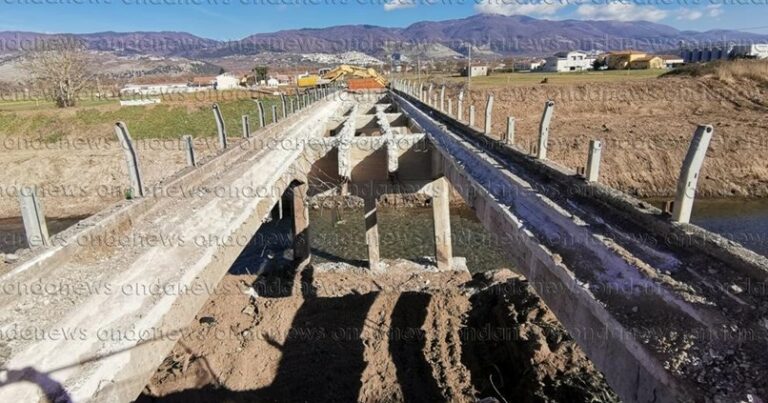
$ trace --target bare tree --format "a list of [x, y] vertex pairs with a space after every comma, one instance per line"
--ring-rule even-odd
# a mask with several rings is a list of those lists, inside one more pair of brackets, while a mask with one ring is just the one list
[[39, 88], [54, 101], [57, 106], [62, 108], [75, 106], [79, 95], [90, 82], [93, 76], [90, 70], [88, 54], [82, 44], [62, 42], [41, 50], [30, 51], [26, 56], [26, 66]]

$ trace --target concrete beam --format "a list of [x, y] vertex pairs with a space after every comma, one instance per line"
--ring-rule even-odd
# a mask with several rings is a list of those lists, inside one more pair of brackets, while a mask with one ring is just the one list
[[248, 115], [242, 115], [241, 122], [242, 120], [242, 128], [243, 138], [247, 139], [250, 138], [251, 134], [250, 126], [249, 117]]
[[506, 144], [513, 145], [514, 145], [515, 141], [515, 118], [510, 116], [507, 120], [507, 125], [506, 136], [504, 140]]
[[590, 140], [589, 147], [588, 157], [585, 178], [590, 182], [597, 182], [599, 178], [599, 174], [601, 158], [602, 143], [598, 140]]
[[486, 105], [485, 114], [484, 133], [487, 137], [491, 135], [492, 127], [492, 114], [494, 97], [492, 93], [488, 97]]
[[212, 107], [216, 124], [220, 149], [227, 149], [227, 135], [224, 121], [219, 105], [215, 102]]
[[549, 129], [553, 113], [554, 105], [554, 101], [549, 100], [546, 101], [544, 111], [540, 122], [539, 131], [538, 146], [536, 156], [537, 159], [545, 160], [547, 157]]
[[[248, 140], [250, 147], [233, 147], [207, 161], [196, 170], [183, 170], [162, 184], [157, 197], [118, 203], [90, 218], [82, 225], [65, 231], [60, 241], [0, 275], [0, 282], [28, 287], [38, 283], [74, 290], [82, 287], [85, 278], [111, 285], [115, 292], [55, 293], [48, 295], [50, 305], [42, 307], [37, 294], [0, 294], [0, 322], [11, 328], [35, 329], [43, 334], [75, 330], [78, 337], [17, 338], [4, 340], [3, 365], [0, 371], [0, 402], [35, 402], [41, 400], [83, 402], [127, 402], [135, 400], [177, 341], [177, 337], [194, 318], [247, 243], [258, 230], [284, 191], [296, 180], [305, 181], [313, 162], [322, 156], [311, 149], [254, 147], [264, 139], [303, 145], [308, 139], [324, 137], [326, 121], [340, 111], [341, 101], [327, 101], [308, 111], [267, 128], [261, 137]], [[110, 247], [99, 241], [113, 239], [140, 240], [169, 234], [178, 235], [185, 241], [150, 245], [131, 244], [128, 248]], [[192, 190], [223, 185], [246, 196], [231, 197]], [[143, 290], [170, 290], [160, 294], [143, 292]], [[203, 239], [228, 240], [199, 243]]]
[[265, 117], [264, 105], [263, 104], [260, 100], [256, 100], [258, 113], [259, 121], [260, 128], [264, 128], [266, 126]]
[[144, 197], [144, 190], [138, 155], [134, 147], [132, 139], [124, 122], [117, 122], [115, 126], [115, 130], [126, 159], [127, 167], [131, 185], [130, 189], [132, 197]]
[[22, 217], [27, 243], [30, 248], [35, 248], [50, 245], [49, 235], [42, 205], [37, 195], [36, 188], [31, 186], [22, 186], [19, 192], [19, 199]]
[[374, 270], [379, 268], [380, 259], [378, 226], [376, 209], [377, 199], [372, 196], [364, 197], [364, 216], [366, 232], [366, 242], [368, 253], [369, 269]]
[[[605, 307], [606, 302], [596, 298], [591, 289], [623, 290], [624, 285], [604, 284], [596, 270], [606, 270], [605, 276], [615, 282], [618, 277], [608, 273], [637, 273], [638, 269], [598, 237], [590, 235], [591, 228], [540, 193], [530, 184], [513, 173], [512, 168], [486, 154], [482, 149], [453, 133], [405, 100], [395, 97], [404, 111], [421, 126], [443, 156], [445, 176], [470, 206], [487, 229], [505, 241], [505, 252], [592, 360], [603, 373], [616, 393], [625, 401], [696, 401], [685, 380], [673, 378], [656, 357], [634, 337], [631, 329], [627, 329]], [[683, 313], [696, 310], [681, 297], [673, 296], [650, 283], [646, 289], [653, 292], [640, 295], [622, 293], [622, 303], [642, 304], [645, 299], [688, 317], [690, 322], [698, 323]], [[644, 281], [633, 277], [622, 280], [636, 287]], [[583, 287], [581, 277], [590, 272], [590, 288]], [[589, 259], [578, 258], [588, 250]], [[550, 244], [549, 239], [562, 241]]]
[[701, 125], [697, 127], [690, 144], [688, 151], [682, 165], [678, 181], [676, 196], [672, 214], [672, 220], [681, 223], [689, 223], [695, 197], [696, 189], [700, 171], [703, 164], [706, 153], [713, 134], [713, 127], [710, 125]]
[[182, 142], [184, 147], [187, 163], [188, 166], [192, 167], [196, 167], [196, 159], [195, 155], [193, 139], [191, 135], [183, 135], [182, 138]]
[[351, 145], [355, 135], [356, 119], [358, 108], [357, 104], [355, 104], [350, 111], [348, 117], [339, 133], [336, 137], [338, 138], [338, 174], [342, 179], [347, 181], [351, 180], [352, 171], [351, 156]]
[[446, 89], [445, 85], [442, 85], [440, 91], [439, 109], [441, 112], [445, 112], [445, 89]]

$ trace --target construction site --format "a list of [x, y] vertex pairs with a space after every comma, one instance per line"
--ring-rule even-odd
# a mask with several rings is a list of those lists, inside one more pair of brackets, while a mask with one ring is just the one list
[[[628, 160], [592, 135], [605, 130], [584, 118], [581, 136], [562, 139], [561, 100], [541, 92], [544, 102], [522, 101], [494, 91], [465, 93], [460, 87], [410, 79], [387, 80], [372, 69], [342, 67], [299, 78], [296, 90], [271, 103], [253, 102], [253, 120], [244, 114], [241, 127], [227, 126], [218, 103], [212, 106], [217, 133], [215, 151], [202, 155], [193, 137], [183, 136], [183, 167], [155, 183], [126, 122], [111, 122], [120, 146], [126, 196], [53, 236], [33, 188], [20, 197], [28, 248], [1, 267], [0, 402], [97, 402], [424, 401], [513, 402], [761, 402], [768, 398], [768, 258], [690, 222], [699, 186], [707, 193], [723, 180], [708, 163], [707, 151], [718, 129], [705, 119], [673, 128], [685, 144], [685, 155], [658, 158], [677, 168], [653, 172], [641, 152]], [[637, 196], [661, 196], [669, 199], [661, 209]], [[563, 100], [567, 112], [579, 108]]]

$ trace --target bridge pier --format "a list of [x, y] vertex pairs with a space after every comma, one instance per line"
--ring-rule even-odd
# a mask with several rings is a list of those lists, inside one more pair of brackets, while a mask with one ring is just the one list
[[452, 267], [452, 247], [450, 217], [450, 189], [448, 181], [443, 175], [439, 178], [434, 180], [432, 184], [433, 186], [432, 208], [433, 212], [433, 224], [435, 244], [435, 254], [438, 270], [450, 270]]
[[308, 184], [304, 183], [293, 185], [292, 188], [293, 230], [294, 262], [298, 268], [309, 262], [311, 255], [309, 231], [309, 209], [307, 201]]

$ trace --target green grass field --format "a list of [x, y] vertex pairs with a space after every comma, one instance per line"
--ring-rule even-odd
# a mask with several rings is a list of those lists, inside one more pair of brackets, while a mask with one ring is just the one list
[[[482, 77], [473, 77], [471, 82], [474, 89], [484, 89], [536, 85], [539, 84], [546, 78], [549, 85], [569, 85], [594, 82], [614, 82], [632, 80], [640, 80], [657, 78], [668, 70], [608, 70], [604, 71], [573, 72], [565, 73], [525, 72], [501, 73], [495, 73]], [[434, 82], [445, 82], [457, 84], [466, 82], [467, 78], [456, 75], [442, 74], [434, 74], [427, 77], [422, 75], [422, 79], [428, 79]], [[409, 74], [406, 79], [417, 80], [417, 75]]]
[[[229, 136], [241, 135], [241, 115], [249, 115], [251, 130], [256, 131], [259, 127], [257, 106], [247, 93], [234, 91], [185, 96], [175, 95], [157, 105], [139, 106], [120, 106], [118, 99], [84, 101], [74, 108], [58, 109], [51, 102], [33, 101], [0, 101], [0, 136], [17, 136], [54, 141], [66, 136], [81, 137], [114, 137], [113, 126], [116, 121], [125, 121], [134, 139], [159, 138], [177, 138], [182, 135], [189, 134], [195, 137], [215, 136], [216, 128], [211, 106], [215, 100], [219, 103]], [[279, 103], [276, 97], [264, 97], [266, 124], [271, 123], [271, 106]]]

